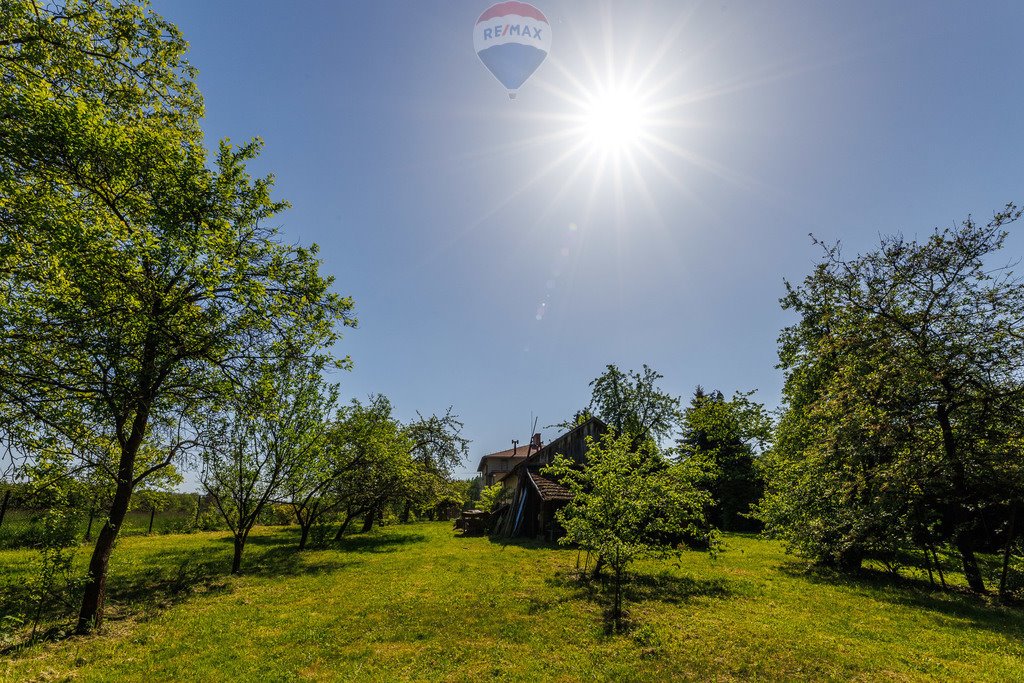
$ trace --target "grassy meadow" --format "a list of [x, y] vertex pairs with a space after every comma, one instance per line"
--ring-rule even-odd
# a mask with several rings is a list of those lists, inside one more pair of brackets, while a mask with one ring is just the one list
[[[250, 541], [243, 576], [229, 577], [231, 539], [223, 532], [124, 538], [112, 558], [106, 633], [6, 650], [0, 657], [0, 680], [454, 680], [848, 680], [1024, 680], [1024, 613], [957, 592], [932, 591], [925, 578], [893, 580], [874, 572], [852, 579], [814, 572], [773, 542], [740, 535], [726, 535], [727, 548], [716, 560], [700, 552], [638, 565], [628, 592], [630, 632], [611, 636], [605, 630], [601, 589], [579, 583], [574, 577], [576, 551], [528, 543], [503, 545], [486, 539], [455, 536], [448, 522], [385, 527], [326, 550], [294, 551], [295, 529], [258, 527]], [[29, 551], [1, 551], [0, 598], [9, 597], [25, 582], [33, 555]]]
[[[0, 528], [0, 548], [21, 547], [32, 544], [33, 539], [37, 539], [42, 529], [44, 512], [40, 511], [13, 510], [8, 511]], [[162, 534], [178, 532], [190, 527], [196, 515], [191, 512], [173, 510], [157, 512], [153, 520], [153, 533]], [[127, 514], [120, 533], [123, 536], [148, 534], [149, 530], [150, 511], [136, 510]], [[78, 534], [84, 538], [88, 527], [88, 518], [83, 516], [78, 525]], [[92, 527], [92, 535], [97, 535], [104, 521], [97, 516]]]

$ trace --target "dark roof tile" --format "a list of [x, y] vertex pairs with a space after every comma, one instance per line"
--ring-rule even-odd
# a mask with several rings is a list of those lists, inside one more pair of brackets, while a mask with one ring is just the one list
[[528, 470], [530, 478], [537, 490], [542, 500], [547, 501], [568, 501], [572, 499], [572, 494], [565, 487], [558, 483], [546, 478], [535, 472]]

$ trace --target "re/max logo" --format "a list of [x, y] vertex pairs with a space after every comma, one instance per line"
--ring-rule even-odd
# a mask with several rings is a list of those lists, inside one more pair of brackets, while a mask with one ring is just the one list
[[483, 32], [483, 40], [489, 40], [511, 35], [529, 37], [538, 40], [542, 39], [541, 33], [542, 29], [525, 25], [513, 24], [505, 24], [507, 25], [488, 28], [485, 28]]

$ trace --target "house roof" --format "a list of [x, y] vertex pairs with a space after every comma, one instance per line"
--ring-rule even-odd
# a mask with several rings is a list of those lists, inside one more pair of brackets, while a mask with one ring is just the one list
[[571, 493], [564, 486], [544, 477], [533, 471], [527, 470], [530, 479], [537, 491], [542, 501], [568, 501], [572, 499]]
[[485, 461], [489, 459], [506, 459], [513, 460], [515, 465], [526, 459], [530, 446], [528, 441], [525, 445], [521, 445], [516, 448], [492, 453], [482, 456], [479, 462], [477, 471], [480, 472], [484, 471]]

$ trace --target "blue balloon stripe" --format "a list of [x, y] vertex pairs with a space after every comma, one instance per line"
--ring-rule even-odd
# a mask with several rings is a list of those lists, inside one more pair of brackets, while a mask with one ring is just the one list
[[478, 55], [483, 63], [500, 82], [509, 90], [516, 90], [526, 81], [545, 59], [547, 53], [533, 46], [514, 43], [493, 46], [480, 51]]

